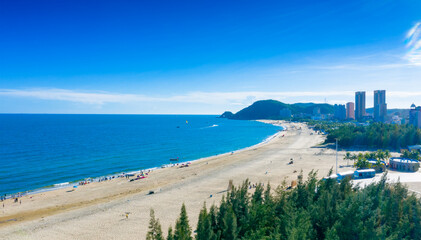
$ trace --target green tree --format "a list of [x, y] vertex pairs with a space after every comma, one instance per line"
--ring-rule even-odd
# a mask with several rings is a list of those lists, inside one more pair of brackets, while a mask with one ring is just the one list
[[237, 228], [239, 237], [244, 236], [244, 233], [250, 230], [250, 215], [249, 206], [250, 202], [248, 190], [250, 184], [247, 178], [240, 187], [233, 187], [227, 195], [227, 203], [232, 209], [237, 219], [237, 225], [241, 226], [241, 228]]
[[403, 150], [401, 153], [400, 157], [403, 158], [409, 158], [407, 159], [411, 158], [411, 155], [409, 151], [407, 150]]
[[351, 160], [353, 160], [353, 164], [355, 165], [355, 161], [359, 158], [358, 157], [356, 154], [352, 154], [351, 156]]
[[199, 214], [199, 216], [196, 233], [197, 231], [196, 238], [198, 240], [212, 240], [216, 238], [216, 236], [213, 231], [212, 229], [211, 222], [211, 217], [207, 212], [206, 204], [205, 203], [202, 209]]
[[357, 145], [380, 148], [390, 148], [394, 149], [405, 148], [410, 145], [421, 144], [421, 130], [411, 125], [400, 125], [380, 123], [372, 123], [367, 126], [360, 126], [353, 123], [337, 123], [335, 124], [323, 122], [325, 123], [316, 123], [317, 128], [328, 133], [325, 143], [331, 143], [335, 142], [335, 139], [339, 139], [339, 145], [346, 147]]
[[154, 211], [152, 208], [150, 211], [150, 215], [149, 230], [146, 236], [146, 240], [164, 240], [164, 238], [162, 234], [162, 229], [158, 219], [155, 219], [155, 216]]
[[211, 227], [214, 233], [217, 234], [218, 232], [217, 214], [217, 209], [215, 205], [212, 205], [209, 210], [208, 216], [209, 216], [211, 223]]
[[174, 236], [173, 231], [171, 225], [168, 230], [168, 232], [166, 240], [174, 240]]
[[232, 209], [227, 209], [229, 210], [225, 212], [225, 215], [223, 219], [223, 225], [224, 227], [222, 233], [222, 238], [220, 239], [229, 240], [233, 240], [237, 239], [237, 224], [236, 217]]
[[345, 200], [345, 204], [341, 204], [338, 208], [339, 217], [338, 221], [334, 225], [338, 234], [339, 238], [344, 240], [351, 239], [358, 239], [359, 227], [356, 223], [360, 223], [359, 209], [360, 205], [358, 202], [356, 196], [350, 197]]
[[391, 156], [391, 155], [389, 150], [385, 150], [384, 154], [385, 160], [388, 160]]
[[349, 165], [349, 160], [351, 160], [351, 153], [350, 152], [346, 152], [345, 157], [344, 155], [344, 160], [347, 160], [347, 165]]
[[183, 202], [181, 209], [180, 217], [178, 218], [176, 222], [174, 236], [174, 240], [192, 240], [192, 236], [191, 228], [189, 224], [188, 218], [185, 206]]
[[[224, 230], [224, 218], [228, 209], [230, 204], [225, 200], [225, 196], [223, 196], [220, 204], [216, 218], [217, 222], [217, 227], [216, 231], [213, 231], [217, 234], [218, 238], [219, 239], [222, 234]], [[227, 197], [228, 199], [228, 196]]]
[[420, 160], [420, 152], [417, 150], [413, 150], [409, 152], [407, 150], [408, 154], [408, 158], [416, 160]]
[[[311, 172], [304, 183], [302, 175], [299, 180], [300, 187], [288, 189], [284, 186], [278, 186], [272, 195], [269, 185], [265, 190], [260, 186], [254, 194], [245, 194], [244, 189], [244, 184], [238, 188], [234, 187], [226, 194], [218, 207], [213, 205], [208, 213], [205, 204], [199, 215], [196, 239], [248, 239], [264, 240], [287, 239], [329, 239], [333, 240], [342, 239], [346, 240], [363, 239], [421, 239], [421, 201], [413, 194], [408, 194], [408, 189], [400, 183], [389, 184], [385, 173], [380, 181], [361, 188], [352, 185], [349, 178], [344, 179], [339, 183], [333, 179], [319, 180], [315, 178], [315, 172]], [[181, 215], [176, 224], [176, 233], [173, 239], [170, 227], [167, 240], [180, 239], [191, 239], [191, 233], [181, 226], [189, 228], [184, 205]], [[239, 200], [245, 198], [244, 202]]]
[[357, 160], [355, 164], [354, 164], [356, 168], [363, 169], [370, 168], [371, 164], [369, 162], [366, 157], [369, 155], [364, 155], [361, 153], [359, 153], [357, 157]]
[[292, 240], [311, 239], [312, 237], [312, 230], [313, 230], [311, 221], [310, 216], [306, 210], [304, 209], [300, 209], [297, 213], [293, 214], [292, 220], [290, 223], [290, 225], [288, 233], [288, 240]]
[[332, 227], [333, 228], [331, 228], [328, 230], [327, 231], [325, 235], [326, 235], [325, 240], [340, 240], [340, 239], [337, 234], [336, 229]]
[[387, 160], [386, 159], [386, 153], [383, 151], [379, 149], [378, 149], [375, 154], [376, 154], [376, 159], [377, 159], [381, 161]]

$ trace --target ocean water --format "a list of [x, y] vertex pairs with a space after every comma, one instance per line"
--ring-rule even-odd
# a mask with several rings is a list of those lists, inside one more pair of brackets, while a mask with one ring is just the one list
[[98, 177], [116, 173], [151, 168], [170, 163], [169, 159], [178, 157], [180, 162], [189, 161], [205, 157], [237, 150], [260, 143], [282, 128], [254, 121], [243, 121], [222, 119], [215, 116], [189, 115], [61, 115], [39, 114], [0, 114], [0, 194], [7, 194], [37, 189], [55, 184], [80, 180], [90, 177]]

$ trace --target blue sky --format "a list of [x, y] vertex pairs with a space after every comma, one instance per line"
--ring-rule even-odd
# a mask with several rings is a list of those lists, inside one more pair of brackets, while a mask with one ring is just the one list
[[372, 106], [372, 90], [386, 89], [388, 106], [407, 108], [412, 103], [421, 104], [421, 2], [416, 0], [382, 1], [369, 0], [341, 1], [115, 1], [16, 1], [0, 2], [0, 113], [172, 113], [217, 114], [226, 110], [237, 111], [257, 100], [271, 98], [286, 102], [316, 102], [343, 103], [354, 100], [354, 91], [366, 90], [368, 107]]

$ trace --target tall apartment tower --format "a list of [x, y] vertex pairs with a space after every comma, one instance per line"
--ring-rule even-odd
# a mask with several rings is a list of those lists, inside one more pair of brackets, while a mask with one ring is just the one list
[[415, 104], [412, 104], [410, 108], [409, 117], [409, 124], [413, 125], [419, 128], [421, 128], [421, 108], [420, 106], [416, 107]]
[[362, 119], [366, 114], [366, 96], [365, 91], [360, 91], [355, 93], [355, 118], [358, 120]]
[[340, 120], [345, 120], [346, 118], [346, 110], [345, 105], [339, 104], [335, 104], [334, 107], [334, 118]]
[[349, 119], [355, 119], [355, 114], [354, 107], [355, 107], [353, 102], [348, 102], [346, 105], [346, 118]]
[[374, 91], [374, 120], [379, 122], [383, 122], [386, 120], [387, 114], [387, 105], [385, 100], [386, 98], [386, 91], [384, 90], [378, 90]]

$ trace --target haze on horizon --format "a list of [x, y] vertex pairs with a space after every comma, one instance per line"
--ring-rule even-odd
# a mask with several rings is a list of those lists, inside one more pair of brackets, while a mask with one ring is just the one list
[[372, 90], [386, 89], [388, 108], [407, 108], [413, 103], [421, 106], [421, 2], [413, 0], [391, 1], [360, 0], [352, 1], [247, 1], [237, 2], [215, 1], [151, 1], [147, 2], [127, 1], [17, 1], [0, 2], [0, 55], [0, 113], [56, 113], [219, 114], [226, 110], [235, 112], [257, 100], [274, 99], [288, 103], [309, 102], [345, 103], [354, 100], [354, 91], [367, 91], [367, 108], [372, 106]]

